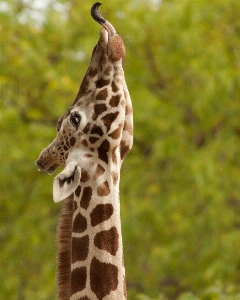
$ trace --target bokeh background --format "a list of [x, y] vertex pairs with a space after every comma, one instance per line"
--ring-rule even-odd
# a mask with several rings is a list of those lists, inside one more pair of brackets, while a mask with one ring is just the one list
[[[121, 213], [129, 300], [200, 300], [240, 300], [240, 0], [164, 0], [160, 1], [117, 0], [104, 2], [100, 9], [101, 14], [111, 22], [125, 41], [127, 52], [124, 62], [125, 73], [134, 108], [135, 141], [133, 149], [124, 161], [121, 177]], [[0, 299], [19, 300], [55, 300], [55, 260], [56, 254], [55, 233], [61, 206], [52, 202], [52, 188], [53, 176], [38, 172], [34, 164], [41, 150], [56, 136], [55, 123], [73, 101], [90, 60], [92, 50], [99, 36], [100, 26], [92, 20], [89, 10], [94, 2], [84, 0], [0, 0], [0, 220]]]

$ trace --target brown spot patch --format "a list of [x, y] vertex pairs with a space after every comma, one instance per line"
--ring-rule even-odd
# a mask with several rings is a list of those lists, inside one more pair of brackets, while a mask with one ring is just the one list
[[94, 257], [91, 263], [90, 268], [90, 279], [91, 289], [96, 295], [99, 300], [101, 300], [106, 296], [110, 294], [111, 292], [116, 290], [118, 286], [118, 268], [115, 266], [109, 263], [103, 263], [98, 260]]
[[127, 115], [128, 114], [132, 114], [133, 111], [131, 106], [129, 105], [128, 104], [125, 108], [125, 114]]
[[69, 149], [70, 147], [70, 146], [67, 140], [66, 139], [66, 144]]
[[120, 136], [122, 132], [122, 124], [121, 122], [116, 130], [115, 130], [110, 134], [108, 135], [113, 139], [118, 139]]
[[116, 228], [117, 227], [112, 227], [111, 229], [97, 233], [95, 237], [94, 238], [94, 245], [98, 248], [102, 250], [104, 250], [115, 256], [118, 250], [119, 246], [119, 241], [118, 243], [119, 235]]
[[97, 137], [90, 137], [89, 140], [90, 143], [93, 144], [100, 139]]
[[91, 219], [91, 224], [93, 227], [103, 222], [104, 221], [108, 220], [112, 215], [114, 210], [112, 204], [98, 204], [92, 211], [90, 215]]
[[72, 237], [72, 263], [74, 263], [78, 261], [83, 261], [87, 259], [89, 251], [89, 236], [87, 235], [85, 236], [80, 238]]
[[91, 68], [88, 73], [89, 76], [94, 77], [95, 77], [98, 72], [97, 68]]
[[73, 270], [72, 269], [71, 276], [71, 293], [72, 295], [78, 292], [83, 290], [86, 286], [87, 278], [87, 268], [85, 267], [79, 267], [81, 268], [77, 268]]
[[114, 81], [112, 83], [112, 90], [113, 92], [117, 92], [118, 90], [118, 88]]
[[94, 107], [93, 121], [94, 120], [96, 120], [100, 114], [101, 114], [107, 110], [108, 109], [106, 105], [107, 104], [96, 104]]
[[73, 146], [74, 146], [76, 142], [76, 138], [75, 137], [71, 137], [70, 140], [70, 145]]
[[77, 197], [79, 197], [81, 192], [81, 187], [79, 184], [75, 191], [76, 198]]
[[77, 202], [75, 201], [73, 201], [73, 211], [75, 212], [78, 208]]
[[113, 184], [116, 185], [118, 181], [118, 173], [114, 172], [111, 172], [111, 175], [113, 180]]
[[91, 300], [86, 296], [84, 297], [82, 297], [77, 300]]
[[106, 100], [108, 96], [108, 90], [109, 89], [105, 88], [101, 90], [101, 92], [100, 90], [96, 96], [96, 100]]
[[85, 187], [83, 190], [82, 198], [81, 199], [80, 206], [85, 209], [87, 209], [91, 200], [92, 194], [92, 187], [88, 186], [89, 187]]
[[99, 164], [98, 164], [95, 171], [93, 175], [93, 179], [95, 180], [105, 172], [105, 169]]
[[110, 65], [105, 69], [104, 74], [108, 76], [109, 76], [112, 69]]
[[113, 107], [117, 107], [119, 105], [121, 97], [121, 95], [117, 94], [119, 95], [112, 96], [112, 98], [110, 100], [109, 104]]
[[112, 153], [112, 159], [113, 163], [117, 164], [117, 158], [116, 151], [118, 147], [117, 145], [113, 150]]
[[[78, 93], [78, 97], [81, 93], [84, 94], [82, 93], [87, 93], [89, 85], [89, 81], [86, 76], [85, 76], [82, 81], [79, 92]], [[74, 101], [75, 102], [77, 99]]]
[[98, 153], [99, 159], [100, 159], [106, 163], [107, 165], [108, 163], [108, 157], [107, 152], [108, 152], [110, 148], [110, 144], [108, 140], [104, 140], [101, 145], [100, 145], [98, 149]]
[[109, 131], [112, 124], [117, 117], [119, 113], [118, 111], [114, 113], [110, 113], [106, 115], [102, 118], [101, 119], [105, 126], [106, 126], [107, 130], [107, 132]]
[[91, 131], [91, 134], [96, 134], [100, 136], [103, 136], [103, 132], [101, 128], [102, 127], [100, 127], [96, 125], [94, 125]]
[[124, 123], [124, 127], [123, 130], [128, 131], [130, 135], [133, 135], [133, 126], [125, 121]]
[[73, 221], [72, 231], [76, 233], [83, 233], [87, 228], [87, 221], [85, 217], [79, 212], [76, 216]]
[[108, 79], [104, 80], [106, 79], [102, 79], [98, 80], [97, 84], [97, 88], [101, 88], [110, 84], [110, 80]]
[[91, 124], [90, 123], [86, 123], [88, 124], [84, 127], [83, 132], [86, 134], [89, 132]]
[[122, 160], [124, 159], [130, 150], [129, 146], [124, 142], [126, 141], [121, 141], [120, 146], [120, 155]]
[[89, 179], [90, 181], [90, 177], [88, 173], [85, 169], [82, 169], [81, 172], [81, 177], [80, 181], [84, 183], [88, 181]]
[[88, 144], [86, 139], [82, 141], [81, 144], [86, 147], [88, 147]]
[[109, 195], [110, 191], [108, 182], [107, 181], [103, 182], [97, 189], [97, 192], [98, 196], [105, 196]]

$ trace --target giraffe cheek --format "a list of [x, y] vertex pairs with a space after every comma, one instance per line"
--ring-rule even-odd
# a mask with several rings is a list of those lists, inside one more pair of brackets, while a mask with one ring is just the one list
[[71, 137], [70, 140], [70, 146], [73, 147], [74, 146], [76, 142], [76, 138], [75, 137]]

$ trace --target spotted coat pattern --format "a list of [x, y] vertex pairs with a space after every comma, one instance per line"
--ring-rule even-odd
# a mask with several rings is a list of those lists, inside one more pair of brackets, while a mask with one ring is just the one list
[[[51, 173], [61, 165], [68, 165], [69, 161], [76, 161], [81, 169], [81, 178], [75, 190], [68, 198], [64, 200], [62, 214], [58, 228], [58, 275], [57, 279], [59, 300], [119, 300], [126, 299], [125, 272], [123, 261], [123, 253], [120, 216], [119, 189], [120, 169], [123, 160], [132, 147], [133, 133], [132, 106], [122, 67], [122, 57], [118, 57], [117, 49], [120, 45], [124, 46], [122, 39], [117, 35], [110, 37], [107, 31], [102, 28], [99, 41], [93, 52], [91, 62], [75, 100], [68, 110], [59, 120], [57, 126], [58, 134], [54, 141], [42, 152], [36, 163], [39, 169]], [[70, 177], [59, 180], [59, 185], [70, 184], [74, 179], [75, 170]], [[80, 120], [77, 129], [72, 123]], [[113, 54], [114, 59], [109, 58], [109, 53]], [[115, 40], [118, 47], [114, 48]]]

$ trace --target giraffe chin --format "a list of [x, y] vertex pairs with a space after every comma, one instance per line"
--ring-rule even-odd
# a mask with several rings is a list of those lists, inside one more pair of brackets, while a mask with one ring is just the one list
[[56, 176], [53, 183], [53, 198], [54, 202], [59, 202], [65, 199], [71, 195], [76, 189], [78, 186], [80, 182], [81, 174], [81, 169], [79, 165], [74, 161], [75, 162], [69, 162], [66, 166], [63, 171]]

